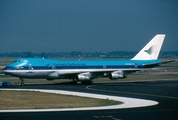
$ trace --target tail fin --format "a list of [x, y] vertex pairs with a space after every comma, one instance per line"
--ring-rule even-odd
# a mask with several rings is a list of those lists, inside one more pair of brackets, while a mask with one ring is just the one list
[[158, 58], [159, 53], [162, 46], [163, 40], [164, 42], [165, 34], [157, 34], [142, 50], [134, 57], [130, 60], [153, 60]]

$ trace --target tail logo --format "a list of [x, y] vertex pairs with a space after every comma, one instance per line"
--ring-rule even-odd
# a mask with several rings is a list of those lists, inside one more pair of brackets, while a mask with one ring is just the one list
[[144, 52], [148, 53], [150, 56], [154, 51], [154, 47], [155, 49], [156, 45], [151, 46], [148, 50], [144, 50]]

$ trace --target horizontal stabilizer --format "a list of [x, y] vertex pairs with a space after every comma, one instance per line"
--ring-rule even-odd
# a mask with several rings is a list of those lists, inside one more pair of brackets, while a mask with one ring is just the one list
[[177, 60], [165, 60], [167, 61], [162, 61], [161, 64], [167, 64], [165, 63], [175, 62]]
[[151, 67], [158, 66], [160, 63], [161, 62], [158, 62], [154, 63], [144, 64], [141, 66], [147, 67]]

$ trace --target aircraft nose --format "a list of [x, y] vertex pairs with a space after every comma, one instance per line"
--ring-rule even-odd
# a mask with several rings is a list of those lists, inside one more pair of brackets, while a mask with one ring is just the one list
[[4, 67], [2, 71], [6, 74], [7, 70], [7, 67], [5, 67], [5, 69]]
[[2, 71], [5, 73], [3, 74], [9, 74], [11, 72], [9, 71], [10, 69], [7, 65], [5, 68], [4, 67]]
[[4, 67], [2, 71], [6, 70], [8, 68]]

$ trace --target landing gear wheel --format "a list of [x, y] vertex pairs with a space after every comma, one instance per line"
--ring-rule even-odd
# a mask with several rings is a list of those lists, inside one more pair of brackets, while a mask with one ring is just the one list
[[20, 86], [25, 86], [25, 84], [24, 83], [20, 83]]
[[92, 81], [82, 81], [81, 84], [86, 85], [91, 85], [95, 83]]
[[86, 84], [86, 81], [81, 81], [81, 84], [84, 85]]
[[93, 85], [95, 83], [92, 81], [90, 81], [90, 84]]
[[70, 81], [70, 84], [77, 84], [77, 81]]

